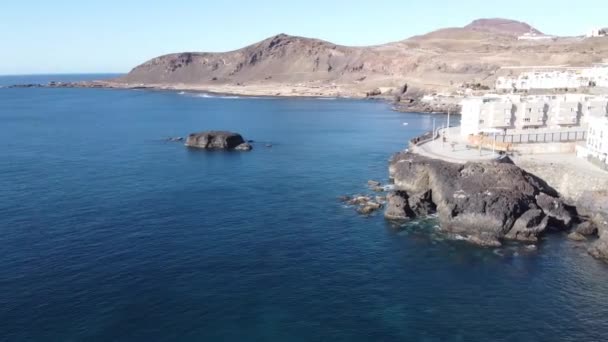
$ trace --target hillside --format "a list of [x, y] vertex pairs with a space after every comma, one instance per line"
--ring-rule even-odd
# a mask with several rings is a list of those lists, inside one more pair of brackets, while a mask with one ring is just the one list
[[443, 29], [397, 42], [377, 46], [361, 47], [342, 46], [320, 40], [280, 34], [238, 50], [221, 53], [186, 52], [157, 57], [138, 66], [115, 83], [125, 86], [141, 85], [171, 88], [196, 89], [233, 93], [276, 95], [338, 95], [361, 96], [377, 88], [401, 87], [405, 84], [426, 90], [439, 90], [452, 89], [465, 82], [478, 82], [491, 85], [497, 73], [504, 66], [565, 65], [586, 65], [600, 61], [608, 55], [608, 39], [558, 38], [542, 41], [517, 41], [517, 35], [530, 32], [541, 34], [538, 30], [525, 23], [503, 19], [479, 19], [464, 27]]
[[518, 21], [499, 18], [492, 18], [488, 19], [478, 19], [463, 27], [466, 29], [490, 32], [515, 36], [515, 37], [520, 36], [526, 33], [530, 33], [538, 35], [543, 35], [543, 33], [526, 23]]

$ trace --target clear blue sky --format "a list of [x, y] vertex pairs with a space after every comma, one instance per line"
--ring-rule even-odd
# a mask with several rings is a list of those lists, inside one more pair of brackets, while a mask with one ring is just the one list
[[346, 45], [369, 45], [395, 41], [443, 27], [464, 25], [476, 18], [487, 17], [503, 17], [525, 21], [547, 33], [563, 35], [576, 35], [585, 33], [590, 27], [608, 27], [607, 0], [525, 0], [512, 0], [500, 2], [484, 0], [434, 0], [419, 1], [397, 0], [308, 0], [304, 1], [268, 0], [165, 1], [121, 0], [88, 1], [82, 0], [6, 0], [0, 7], [0, 74], [96, 72], [126, 72], [139, 63], [161, 54], [184, 51], [224, 51], [238, 48], [281, 32], [291, 34], [318, 38]]

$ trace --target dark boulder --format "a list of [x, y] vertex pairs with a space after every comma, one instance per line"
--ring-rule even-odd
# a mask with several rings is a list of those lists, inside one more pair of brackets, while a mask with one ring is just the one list
[[504, 236], [508, 239], [523, 241], [534, 242], [538, 241], [538, 236], [542, 234], [547, 228], [549, 217], [544, 215], [543, 211], [539, 209], [530, 209], [517, 219], [509, 232]]
[[585, 236], [588, 236], [597, 234], [598, 230], [597, 226], [592, 222], [591, 221], [587, 221], [581, 223], [576, 226], [575, 232]]
[[189, 135], [186, 141], [186, 146], [190, 147], [206, 149], [235, 149], [240, 145], [245, 143], [245, 141], [241, 135], [236, 133], [224, 131], [205, 131], [207, 132], [194, 133]]
[[594, 242], [591, 245], [588, 250], [588, 253], [594, 257], [598, 259], [601, 259], [607, 262], [608, 262], [608, 234], [605, 234], [602, 236]]
[[559, 198], [548, 195], [544, 193], [541, 193], [536, 196], [536, 201], [538, 205], [543, 211], [546, 215], [552, 218], [551, 225], [557, 228], [565, 229], [570, 227], [573, 222], [573, 209], [562, 202]]
[[[509, 162], [473, 162], [462, 165], [429, 158], [408, 152], [403, 152], [395, 155], [391, 160], [389, 170], [395, 186], [395, 192], [389, 196], [385, 217], [390, 218], [407, 218], [424, 215], [436, 210], [440, 223], [440, 229], [446, 233], [458, 235], [467, 240], [481, 245], [494, 246], [500, 245], [502, 239], [507, 238], [529, 241], [533, 241], [546, 230], [547, 220], [537, 204], [537, 196], [541, 194], [551, 199], [551, 208], [563, 206], [556, 192], [539, 179]], [[558, 210], [550, 211], [555, 217], [566, 220], [567, 216]]]
[[588, 250], [589, 254], [596, 258], [601, 259], [608, 262], [608, 214], [604, 212], [600, 213], [596, 213], [592, 219], [593, 223], [597, 228], [597, 233], [599, 238], [592, 243]]
[[586, 241], [587, 238], [583, 235], [579, 233], [575, 232], [571, 232], [568, 236], [568, 237], [570, 240], [579, 242], [582, 241]]

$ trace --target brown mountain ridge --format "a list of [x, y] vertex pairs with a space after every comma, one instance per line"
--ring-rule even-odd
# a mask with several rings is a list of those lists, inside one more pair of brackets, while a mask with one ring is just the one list
[[476, 82], [491, 85], [504, 66], [567, 65], [587, 65], [601, 61], [608, 56], [608, 39], [585, 39], [581, 37], [563, 37], [538, 41], [523, 41], [516, 38], [523, 33], [543, 34], [538, 30], [520, 21], [501, 19], [479, 19], [461, 28], [448, 28], [396, 42], [376, 46], [360, 47], [343, 46], [321, 40], [280, 34], [238, 50], [218, 53], [190, 52], [171, 54], [154, 58], [136, 67], [115, 83], [125, 86], [149, 86], [167, 88], [194, 89], [233, 93], [269, 95], [291, 95], [362, 96], [373, 89], [400, 88], [406, 83], [413, 87], [429, 90], [443, 90], [456, 88], [463, 83]]

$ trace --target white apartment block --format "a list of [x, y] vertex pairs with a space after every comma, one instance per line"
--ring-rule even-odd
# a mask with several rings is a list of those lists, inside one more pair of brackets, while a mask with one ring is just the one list
[[524, 35], [518, 36], [518, 40], [529, 40], [534, 41], [545, 40], [549, 40], [554, 38], [554, 36], [550, 36], [541, 34], [537, 34], [530, 32], [526, 33], [522, 34]]
[[586, 144], [584, 147], [577, 147], [577, 155], [583, 158], [592, 157], [597, 159], [600, 161], [608, 164], [608, 117], [596, 117], [589, 120], [589, 125]]
[[513, 126], [513, 102], [508, 97], [499, 97], [495, 98], [489, 97], [478, 97], [464, 100], [461, 104], [462, 108], [461, 114], [461, 135], [466, 136], [473, 134], [477, 134], [491, 130], [509, 128]]
[[576, 101], [565, 101], [562, 99], [552, 99], [549, 103], [549, 116], [550, 120], [548, 122], [549, 126], [556, 127], [566, 127], [579, 126], [582, 115], [581, 107], [580, 102]]
[[496, 90], [509, 91], [517, 91], [537, 89], [545, 90], [556, 89], [575, 89], [587, 87], [608, 87], [608, 65], [601, 64], [596, 66], [588, 68], [564, 68], [553, 70], [524, 72], [517, 76], [502, 76], [497, 78], [495, 85]]
[[461, 135], [465, 136], [488, 132], [494, 132], [498, 130], [521, 131], [529, 129], [542, 130], [549, 132], [575, 127], [587, 128], [593, 118], [603, 118], [608, 116], [608, 96], [593, 96], [582, 94], [568, 94], [562, 95], [526, 96], [512, 95], [489, 95], [482, 97], [473, 97], [464, 99], [461, 103], [462, 108], [461, 117]]
[[587, 34], [586, 35], [587, 38], [598, 37], [604, 37], [608, 35], [607, 29], [594, 28], [594, 29], [589, 30]]

